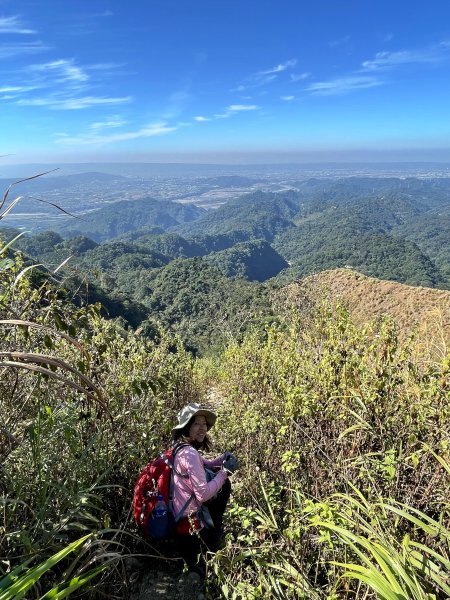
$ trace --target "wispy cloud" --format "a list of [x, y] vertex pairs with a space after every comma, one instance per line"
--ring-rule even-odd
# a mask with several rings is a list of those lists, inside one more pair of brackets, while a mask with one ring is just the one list
[[[117, 67], [123, 65], [109, 64], [78, 65], [74, 59], [59, 59], [51, 61], [28, 65], [21, 70], [11, 70], [10, 81], [6, 81], [0, 88], [4, 93], [13, 94], [13, 97], [3, 99], [19, 105], [41, 107], [53, 110], [79, 110], [102, 105], [115, 105], [127, 103], [132, 100], [132, 96], [111, 96], [106, 94], [100, 95], [92, 92], [98, 90], [102, 83], [101, 76], [113, 74]], [[34, 90], [38, 90], [39, 94], [29, 94]]]
[[280, 96], [281, 100], [286, 101], [293, 101], [295, 98], [295, 96], [291, 95], [287, 96]]
[[264, 86], [276, 80], [280, 74], [294, 67], [297, 63], [297, 59], [293, 58], [268, 69], [265, 69], [253, 74], [248, 77], [240, 84], [236, 87], [229, 90], [232, 92], [242, 92], [248, 89], [256, 88]]
[[223, 113], [215, 113], [214, 118], [219, 119], [228, 118], [238, 113], [242, 112], [259, 110], [261, 108], [256, 105], [232, 104], [225, 109]]
[[290, 77], [291, 81], [294, 82], [302, 81], [310, 77], [312, 73], [308, 72], [302, 72], [304, 73], [296, 74], [291, 74]]
[[9, 58], [21, 55], [27, 55], [40, 53], [50, 49], [47, 45], [40, 41], [34, 41], [32, 42], [21, 42], [10, 44], [3, 44], [0, 48], [0, 59]]
[[178, 118], [181, 116], [190, 100], [191, 100], [191, 95], [189, 91], [189, 84], [187, 84], [181, 89], [177, 90], [170, 95], [168, 99], [168, 103], [163, 115], [163, 119], [173, 119]]
[[22, 34], [25, 35], [36, 34], [37, 32], [35, 30], [27, 28], [23, 23], [18, 15], [7, 17], [0, 17], [0, 33]]
[[227, 109], [227, 111], [231, 112], [235, 112], [248, 111], [258, 110], [260, 107], [256, 105], [231, 104]]
[[342, 95], [357, 90], [375, 87], [383, 85], [383, 81], [374, 76], [366, 76], [350, 75], [344, 77], [313, 83], [306, 88], [307, 91], [315, 95]]
[[87, 82], [90, 76], [80, 67], [76, 65], [73, 59], [61, 59], [41, 64], [31, 65], [27, 68], [30, 72], [39, 73], [43, 73], [47, 75], [51, 75], [55, 83], [72, 82]]
[[436, 64], [450, 59], [450, 44], [447, 42], [443, 42], [435, 46], [429, 48], [418, 50], [401, 50], [392, 52], [386, 51], [378, 52], [373, 59], [362, 62], [362, 70], [368, 71], [387, 70], [396, 68], [410, 64]]
[[107, 134], [99, 134], [91, 131], [85, 134], [81, 134], [77, 136], [71, 136], [64, 134], [59, 134], [57, 141], [58, 144], [69, 146], [80, 145], [93, 145], [102, 146], [114, 143], [126, 141], [165, 135], [177, 130], [176, 126], [168, 126], [167, 123], [160, 122], [145, 126], [135, 131], [131, 131]]
[[1, 86], [0, 89], [0, 93], [16, 93], [27, 92], [36, 88], [29, 86]]
[[22, 99], [19, 99], [16, 103], [23, 106], [46, 107], [55, 110], [80, 110], [102, 105], [115, 105], [128, 103], [132, 100], [132, 96], [120, 97], [104, 97], [86, 96], [78, 98], [60, 98], [52, 96], [47, 97]]
[[424, 49], [414, 50], [383, 51], [377, 53], [373, 59], [364, 61], [359, 69], [347, 75], [329, 80], [312, 83], [304, 90], [314, 95], [340, 95], [364, 89], [376, 87], [389, 83], [386, 77], [381, 78], [381, 74], [393, 70], [399, 69], [407, 65], [427, 65], [443, 63], [450, 60], [450, 42], [445, 41], [438, 44]]
[[127, 124], [127, 121], [123, 120], [118, 117], [111, 117], [108, 121], [95, 122], [90, 125], [90, 129], [93, 131], [98, 131], [106, 129], [117, 128], [121, 127]]
[[110, 17], [114, 16], [114, 13], [110, 10], [106, 10], [101, 13], [97, 13], [91, 16], [96, 17]]
[[262, 107], [252, 104], [232, 104], [227, 107], [220, 113], [216, 113], [212, 116], [208, 116], [200, 115], [193, 117], [193, 120], [197, 122], [204, 122], [211, 121], [219, 119], [224, 119], [232, 117], [232, 116], [243, 112], [254, 111], [258, 110]]
[[279, 73], [285, 71], [290, 68], [294, 67], [297, 63], [297, 59], [291, 59], [283, 63], [281, 63], [267, 70], [263, 70], [256, 75], [267, 75]]

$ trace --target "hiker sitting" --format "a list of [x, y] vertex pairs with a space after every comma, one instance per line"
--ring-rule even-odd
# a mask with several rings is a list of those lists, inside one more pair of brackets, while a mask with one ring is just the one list
[[174, 443], [187, 444], [180, 447], [175, 456], [173, 473], [174, 477], [173, 512], [177, 515], [176, 538], [180, 553], [190, 570], [196, 570], [204, 575], [204, 563], [198, 561], [198, 557], [205, 549], [214, 552], [219, 548], [223, 538], [222, 519], [232, 488], [228, 477], [237, 467], [237, 460], [229, 451], [212, 460], [204, 459], [198, 450], [211, 451], [211, 443], [207, 433], [216, 421], [216, 414], [196, 403], [190, 403], [178, 413], [178, 423], [173, 429]]

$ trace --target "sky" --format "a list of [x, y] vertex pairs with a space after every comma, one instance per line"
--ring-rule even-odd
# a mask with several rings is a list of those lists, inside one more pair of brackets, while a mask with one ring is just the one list
[[62, 0], [0, 0], [0, 152], [2, 164], [30, 162], [121, 161], [178, 162], [283, 162], [333, 160], [450, 160], [450, 0], [354, 0]]

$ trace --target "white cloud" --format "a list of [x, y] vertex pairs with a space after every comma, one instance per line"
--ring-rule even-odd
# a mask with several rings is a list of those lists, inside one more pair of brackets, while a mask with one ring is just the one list
[[295, 96], [291, 95], [287, 96], [281, 96], [280, 98], [285, 101], [291, 101], [295, 99]]
[[315, 95], [338, 95], [348, 93], [352, 91], [375, 87], [382, 85], [384, 82], [373, 76], [365, 76], [352, 75], [344, 77], [338, 78], [326, 81], [318, 82], [311, 84], [305, 89]]
[[49, 47], [45, 45], [40, 41], [36, 41], [32, 42], [26, 42], [10, 44], [3, 44], [0, 48], [0, 59], [5, 58], [9, 58], [20, 55], [34, 54], [39, 53], [45, 51], [49, 49]]
[[62, 98], [50, 97], [26, 99], [17, 100], [17, 104], [24, 106], [48, 107], [48, 108], [56, 110], [79, 110], [101, 105], [112, 105], [128, 103], [132, 100], [132, 96], [120, 97], [111, 97], [113, 98], [104, 97], [84, 96], [86, 97], [74, 98]]
[[0, 17], [0, 33], [22, 34], [25, 35], [36, 34], [36, 31], [25, 27], [22, 23], [18, 15], [7, 17]]
[[198, 116], [194, 117], [194, 120], [198, 122], [210, 121], [216, 119], [225, 119], [242, 112], [252, 111], [261, 109], [258, 105], [240, 104], [232, 104], [227, 107], [223, 112], [219, 113], [215, 113], [212, 117]]
[[87, 82], [90, 76], [80, 67], [74, 64], [74, 60], [61, 59], [41, 64], [31, 65], [27, 68], [30, 72], [50, 74], [51, 73], [54, 77], [57, 83], [68, 82]]
[[241, 92], [249, 89], [261, 87], [270, 83], [276, 80], [282, 72], [294, 67], [297, 63], [297, 59], [290, 59], [271, 68], [257, 72], [245, 79], [243, 83], [240, 84], [236, 87], [231, 89], [230, 92]]
[[378, 52], [373, 59], [365, 61], [361, 64], [364, 71], [386, 70], [395, 68], [409, 64], [431, 64], [441, 62], [450, 58], [450, 44], [443, 42], [438, 45], [426, 49], [418, 50], [401, 50], [393, 52], [386, 51]]
[[271, 68], [270, 69], [259, 72], [259, 75], [267, 75], [279, 73], [284, 71], [295, 66], [297, 63], [297, 59], [292, 59]]
[[229, 106], [228, 105], [227, 112], [238, 112], [245, 111], [258, 110], [260, 107], [256, 105], [233, 104]]
[[101, 122], [95, 122], [90, 125], [90, 129], [94, 131], [98, 131], [104, 129], [108, 129], [121, 127], [127, 124], [127, 122], [117, 117], [114, 117], [109, 120]]
[[0, 87], [0, 93], [22, 92], [26, 92], [35, 89], [34, 87], [30, 86], [4, 86]]
[[169, 126], [163, 122], [148, 125], [138, 130], [120, 133], [106, 134], [100, 135], [94, 132], [71, 137], [60, 133], [60, 137], [56, 142], [63, 145], [96, 145], [101, 146], [113, 143], [158, 136], [167, 134], [176, 131], [177, 127]]
[[96, 17], [110, 17], [114, 16], [114, 13], [110, 10], [106, 10], [101, 13], [94, 14], [93, 16]]
[[291, 81], [294, 82], [302, 81], [310, 77], [312, 73], [308, 72], [303, 72], [305, 73], [295, 74], [291, 74], [290, 77]]

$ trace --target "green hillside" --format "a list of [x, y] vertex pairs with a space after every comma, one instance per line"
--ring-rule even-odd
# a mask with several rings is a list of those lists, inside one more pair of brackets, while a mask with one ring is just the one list
[[292, 217], [297, 213], [300, 200], [297, 193], [289, 192], [277, 194], [257, 192], [231, 200], [214, 211], [210, 211], [194, 222], [176, 228], [177, 232], [184, 236], [232, 234], [238, 237], [237, 241], [243, 241], [253, 239], [264, 239], [270, 242], [277, 231], [281, 231], [290, 225]]
[[247, 242], [237, 243], [232, 247], [219, 252], [209, 254], [206, 258], [207, 262], [219, 268], [221, 272], [228, 277], [235, 278], [242, 278], [262, 282], [274, 277], [282, 270], [288, 266], [288, 264], [281, 255], [274, 250], [269, 243], [263, 240], [256, 240]]
[[[141, 328], [126, 330], [120, 323], [104, 319], [93, 305], [78, 307], [56, 289], [52, 279], [35, 283], [17, 255], [12, 262], [0, 260], [1, 403], [0, 544], [2, 588], [13, 599], [16, 588], [30, 585], [39, 597], [64, 597], [85, 582], [85, 597], [124, 597], [129, 594], [129, 580], [147, 574], [177, 582], [184, 578], [173, 554], [165, 561], [167, 545], [155, 549], [140, 540], [129, 516], [134, 482], [144, 463], [168, 446], [178, 410], [190, 401], [211, 402], [219, 418], [212, 432], [216, 452], [233, 451], [240, 459], [240, 468], [233, 477], [233, 500], [226, 515], [224, 548], [208, 557], [207, 593], [218, 599], [259, 597], [270, 600], [386, 599], [441, 600], [448, 596], [449, 524], [449, 358], [434, 343], [398, 335], [397, 323], [384, 317], [355, 324], [343, 306], [316, 295], [313, 303], [302, 293], [293, 298], [287, 290], [279, 290], [275, 304], [269, 307], [256, 292], [263, 287], [227, 279], [201, 258], [177, 259], [156, 272], [149, 302], [167, 306], [166, 316], [182, 327], [210, 327], [209, 333], [186, 329], [211, 346], [226, 327], [225, 348], [213, 359], [194, 359], [175, 338], [160, 328], [157, 335], [144, 337]], [[247, 303], [259, 308], [250, 328], [244, 332], [245, 316], [238, 308]], [[149, 560], [129, 570], [136, 557], [150, 554]], [[434, 293], [448, 305], [450, 292]], [[203, 304], [209, 297], [216, 303], [207, 310]], [[443, 339], [437, 322], [436, 339]], [[408, 293], [418, 299], [416, 287]], [[228, 326], [234, 320], [236, 336]]]
[[174, 202], [157, 200], [150, 198], [145, 198], [138, 200], [129, 200], [112, 204], [107, 207], [91, 212], [76, 220], [69, 220], [60, 230], [63, 237], [72, 237], [76, 235], [84, 235], [98, 242], [111, 239], [128, 232], [148, 227], [152, 228], [157, 227], [165, 230], [176, 225], [197, 219], [205, 212], [203, 210], [192, 205], [184, 205]]
[[171, 258], [191, 258], [195, 256], [201, 256], [206, 253], [204, 248], [192, 240], [188, 240], [176, 233], [171, 232], [158, 234], [144, 233], [137, 231], [127, 233], [120, 237], [120, 239], [131, 241], [146, 249], [159, 253]]
[[449, 241], [450, 235], [450, 210], [448, 206], [444, 206], [409, 221], [396, 229], [395, 232], [399, 235], [414, 241], [435, 263], [445, 273], [448, 279], [450, 276], [450, 245]]

